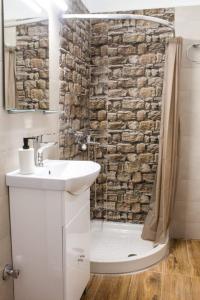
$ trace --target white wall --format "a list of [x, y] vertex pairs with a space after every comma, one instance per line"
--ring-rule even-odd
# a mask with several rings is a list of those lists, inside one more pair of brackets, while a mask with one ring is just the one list
[[[58, 115], [44, 115], [41, 113], [26, 113], [10, 115], [3, 109], [2, 82], [2, 75], [0, 81], [0, 274], [3, 268], [6, 263], [11, 263], [10, 234], [8, 199], [8, 190], [5, 184], [5, 173], [18, 168], [18, 149], [22, 144], [22, 138], [26, 136], [32, 136], [40, 134], [58, 132], [58, 128], [59, 124], [58, 119]], [[55, 47], [51, 50], [50, 56], [54, 59], [50, 59], [50, 76], [51, 78], [50, 83], [51, 87], [50, 92], [50, 104], [52, 109], [58, 109], [59, 85], [58, 79], [59, 73], [58, 69], [59, 63], [56, 61], [59, 56], [58, 50], [59, 46], [59, 23], [57, 17], [51, 13], [50, 26], [52, 28], [50, 38], [50, 44]], [[12, 280], [7, 282], [3, 282], [0, 275], [0, 299], [5, 300], [13, 300], [13, 295]], [[2, 53], [0, 53], [0, 76], [2, 72]], [[0, 32], [0, 42], [1, 40], [1, 30]], [[0, 52], [2, 47], [0, 44]]]
[[110, 0], [82, 0], [83, 2], [91, 13], [104, 12], [111, 12], [122, 11], [133, 10], [144, 9], [157, 8], [176, 7], [192, 5], [200, 5], [200, 0], [161, 0], [163, 1], [157, 0], [142, 0], [138, 1], [130, 0], [114, 0], [116, 1]]
[[[15, 1], [11, 0], [8, 0], [4, 1], [4, 18], [7, 20], [23, 19], [27, 18], [31, 18], [42, 17], [47, 16], [47, 12], [41, 9], [37, 4], [37, 2], [35, 2], [32, 0], [19, 0]], [[32, 7], [27, 3], [33, 1], [33, 5], [35, 5]], [[41, 10], [41, 12], [39, 12], [39, 10], [40, 8]], [[37, 10], [33, 9], [36, 8], [37, 8]]]
[[[181, 142], [179, 168], [178, 188], [175, 207], [173, 233], [176, 238], [200, 239], [200, 64], [193, 63], [186, 58], [186, 48], [193, 43], [200, 41], [200, 6], [196, 7], [178, 8], [176, 10], [176, 22], [175, 26], [176, 30], [176, 35], [184, 37], [184, 42], [182, 64], [181, 72], [180, 93], [181, 125]], [[200, 49], [198, 49], [194, 55], [198, 56], [200, 61]]]

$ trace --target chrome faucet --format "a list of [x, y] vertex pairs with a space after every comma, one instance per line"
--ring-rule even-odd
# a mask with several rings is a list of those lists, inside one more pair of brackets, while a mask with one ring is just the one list
[[38, 151], [41, 146], [43, 135], [40, 135], [33, 138], [34, 156], [35, 164], [37, 167], [38, 165], [38, 156], [37, 158], [38, 154]]
[[34, 139], [34, 151], [35, 165], [39, 167], [43, 167], [44, 166], [43, 159], [43, 154], [44, 150], [45, 150], [53, 146], [57, 145], [57, 142], [43, 142], [43, 135], [39, 135], [41, 136], [36, 136]]
[[40, 148], [38, 149], [37, 154], [37, 166], [42, 167], [44, 166], [43, 159], [43, 154], [44, 150], [45, 150], [53, 146], [57, 145], [57, 142], [44, 142], [46, 143], [42, 143]]

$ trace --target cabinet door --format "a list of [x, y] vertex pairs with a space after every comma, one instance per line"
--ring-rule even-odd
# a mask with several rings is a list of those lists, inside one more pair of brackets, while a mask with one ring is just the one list
[[63, 233], [64, 257], [64, 278], [65, 300], [79, 300], [89, 280], [90, 276], [90, 259], [89, 255], [90, 241], [90, 206], [87, 204], [80, 212], [72, 221], [68, 226], [64, 227]]

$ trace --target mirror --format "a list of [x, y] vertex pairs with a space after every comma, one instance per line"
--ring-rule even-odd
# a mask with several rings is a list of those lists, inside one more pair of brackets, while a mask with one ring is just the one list
[[3, 6], [4, 16], [3, 20], [4, 40], [4, 88], [5, 108], [8, 110], [18, 109], [19, 110], [49, 110], [49, 29], [48, 14], [39, 5], [39, 0], [3, 0]]

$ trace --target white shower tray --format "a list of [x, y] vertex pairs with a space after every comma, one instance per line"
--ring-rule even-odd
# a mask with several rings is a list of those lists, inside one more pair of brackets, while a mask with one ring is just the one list
[[139, 272], [157, 263], [167, 255], [169, 251], [168, 240], [163, 244], [155, 244], [149, 241], [144, 241], [141, 236], [143, 225], [100, 221], [95, 220], [91, 222], [91, 272], [101, 274], [115, 274]]

